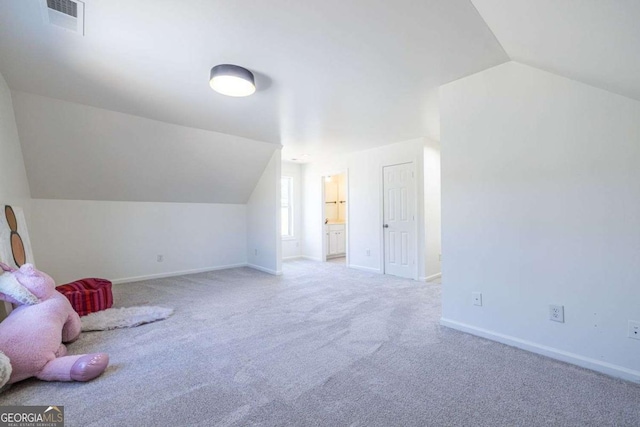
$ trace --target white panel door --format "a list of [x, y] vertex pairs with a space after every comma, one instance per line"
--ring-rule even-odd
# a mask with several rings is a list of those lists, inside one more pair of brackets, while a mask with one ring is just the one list
[[399, 165], [387, 166], [383, 168], [384, 213], [383, 217], [384, 237], [385, 274], [409, 278], [414, 278], [415, 264], [415, 224], [416, 204], [414, 166], [413, 162]]

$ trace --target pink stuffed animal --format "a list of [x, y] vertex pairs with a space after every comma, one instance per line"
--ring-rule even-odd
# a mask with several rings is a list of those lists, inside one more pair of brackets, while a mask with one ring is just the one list
[[81, 330], [81, 323], [78, 315], [65, 297], [56, 290], [53, 279], [30, 264], [25, 264], [18, 271], [0, 263], [0, 299], [19, 305], [0, 325], [0, 352], [4, 352], [11, 362], [12, 370], [9, 383], [14, 383], [34, 376], [44, 381], [88, 381], [97, 377], [106, 369], [109, 361], [108, 355], [104, 353], [68, 356], [65, 344], [77, 339]]

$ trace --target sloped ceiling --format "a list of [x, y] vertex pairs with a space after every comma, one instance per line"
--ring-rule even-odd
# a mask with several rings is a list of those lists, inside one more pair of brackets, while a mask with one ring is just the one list
[[635, 99], [640, 101], [640, 0], [508, 0], [471, 0], [511, 59]]
[[[423, 136], [439, 139], [437, 86], [509, 60], [469, 0], [407, 0], [385, 1], [357, 0], [242, 0], [120, 1], [86, 0], [85, 38], [42, 22], [39, 0], [1, 0], [0, 5], [0, 69], [12, 90], [36, 94], [190, 127], [220, 132], [283, 145], [288, 156], [357, 150]], [[235, 99], [216, 94], [208, 86], [209, 70], [221, 62], [245, 66], [257, 74], [258, 92], [249, 98]]]
[[190, 128], [16, 91], [12, 95], [15, 114], [32, 197], [46, 199], [102, 200], [111, 201], [226, 203], [246, 203], [271, 156], [279, 148], [275, 145], [205, 130]]

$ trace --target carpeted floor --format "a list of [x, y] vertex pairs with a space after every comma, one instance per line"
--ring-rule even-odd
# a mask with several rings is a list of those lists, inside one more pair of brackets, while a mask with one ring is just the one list
[[439, 326], [441, 284], [417, 282], [350, 270], [341, 264], [300, 261], [285, 262], [282, 278], [243, 268], [114, 286], [116, 306], [161, 305], [175, 308], [175, 314], [168, 320], [132, 329], [85, 333], [70, 348], [70, 353], [108, 351], [113, 363], [103, 376], [89, 383], [48, 383], [31, 380], [15, 385], [0, 397], [0, 405], [64, 405], [68, 426], [407, 426], [640, 426], [640, 386]]

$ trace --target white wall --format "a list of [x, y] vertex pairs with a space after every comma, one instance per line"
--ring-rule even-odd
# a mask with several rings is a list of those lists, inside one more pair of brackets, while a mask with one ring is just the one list
[[[23, 207], [28, 221], [30, 212], [30, 192], [17, 130], [11, 94], [4, 78], [0, 73], [0, 205], [9, 204]], [[4, 318], [6, 313], [5, 305], [3, 302], [0, 306], [0, 320]]]
[[272, 156], [261, 176], [247, 204], [247, 259], [250, 266], [257, 269], [273, 274], [282, 274], [282, 240], [280, 226], [280, 209], [281, 153], [278, 149]]
[[[203, 204], [79, 201], [33, 199], [30, 229], [34, 252], [39, 268], [49, 273], [59, 284], [85, 277], [102, 277], [120, 282], [152, 277], [158, 277], [246, 264], [246, 206], [229, 204]], [[164, 255], [164, 262], [157, 262], [157, 255]]]
[[[277, 210], [271, 199], [266, 206], [258, 195], [279, 190], [279, 180], [267, 183], [262, 172], [274, 153], [281, 155], [277, 146], [234, 136], [160, 122], [130, 115], [20, 92], [10, 93], [2, 79], [2, 114], [3, 154], [0, 158], [0, 195], [3, 200], [24, 205], [20, 200], [29, 198], [26, 169], [34, 194], [33, 209], [27, 211], [33, 247], [39, 267], [53, 275], [59, 283], [85, 276], [97, 276], [123, 281], [247, 264], [247, 242], [261, 245], [262, 254], [251, 263], [271, 269], [275, 265], [275, 243], [266, 244], [263, 237], [274, 230], [275, 224], [260, 222]], [[264, 218], [259, 221], [247, 215], [247, 202], [253, 191], [252, 212]], [[158, 254], [165, 255], [162, 264], [155, 261]], [[12, 101], [15, 108], [17, 121], [13, 119]], [[273, 164], [266, 170], [274, 173]]]
[[[280, 151], [273, 145], [222, 134], [178, 126], [96, 108], [18, 92], [11, 93], [4, 80], [0, 80], [0, 202], [25, 206], [34, 254], [40, 268], [62, 283], [88, 276], [103, 277], [120, 282], [235, 266], [247, 264], [248, 242], [261, 248], [261, 255], [251, 260], [257, 267], [276, 268], [276, 242], [264, 243], [264, 235], [275, 231], [276, 224], [255, 221], [255, 214], [265, 218], [276, 213], [275, 197], [267, 203], [259, 196], [279, 192], [279, 162], [272, 161], [263, 174], [260, 170], [274, 154], [280, 157]], [[30, 157], [29, 178], [37, 184], [37, 199], [31, 200], [22, 152], [25, 148]], [[63, 198], [71, 194], [117, 201], [71, 200], [55, 200], [42, 197], [50, 191]], [[213, 199], [230, 204], [157, 202], [191, 200], [205, 202]], [[254, 215], [249, 221], [247, 200], [252, 192], [254, 196], [249, 204]], [[277, 180], [266, 182], [265, 173], [275, 174], [277, 166]], [[156, 262], [157, 255], [163, 255], [164, 262]], [[12, 104], [16, 106], [17, 127]]]
[[423, 172], [425, 139], [417, 139], [338, 156], [308, 164], [303, 167], [304, 235], [303, 255], [313, 259], [320, 259], [322, 255], [322, 208], [321, 203], [322, 175], [334, 175], [348, 170], [348, 217], [347, 222], [349, 267], [381, 273], [383, 268], [382, 225], [382, 166], [410, 162], [414, 162], [416, 175], [418, 253], [417, 258], [416, 279], [424, 280], [426, 275], [426, 262], [424, 200], [424, 185]]
[[302, 253], [301, 248], [301, 242], [303, 238], [302, 233], [302, 206], [301, 183], [301, 165], [297, 163], [282, 161], [281, 166], [283, 176], [293, 177], [293, 229], [294, 237], [282, 238], [282, 255], [283, 259], [294, 258], [300, 257]]
[[439, 144], [428, 140], [424, 148], [424, 181], [425, 203], [426, 262], [426, 274], [428, 278], [437, 278], [441, 271], [440, 255], [442, 251], [441, 246], [441, 180], [440, 151]]
[[27, 208], [31, 197], [22, 154], [12, 103], [11, 93], [2, 75], [0, 73], [0, 203], [7, 204], [13, 204]]
[[[423, 151], [424, 139], [418, 139], [389, 145], [351, 154], [349, 161], [349, 218], [348, 222], [349, 232], [349, 262], [351, 267], [368, 269], [381, 272], [383, 264], [382, 191], [382, 166], [411, 162], [415, 164], [416, 187], [417, 227], [417, 266], [415, 279], [424, 279], [426, 275], [425, 270], [424, 190], [423, 169], [424, 155]], [[371, 257], [366, 254], [367, 248], [371, 251]]]
[[[523, 65], [510, 62], [441, 87], [443, 211], [443, 324], [635, 381], [640, 381], [640, 341], [627, 338], [628, 319], [640, 320], [638, 293], [640, 278], [640, 104], [639, 102]], [[548, 321], [549, 303], [565, 306], [565, 323]], [[471, 292], [482, 292], [483, 307], [472, 306]]]

